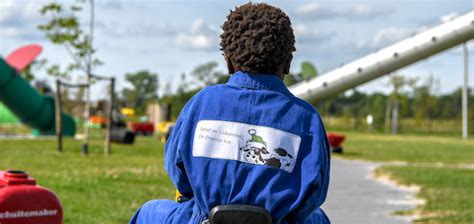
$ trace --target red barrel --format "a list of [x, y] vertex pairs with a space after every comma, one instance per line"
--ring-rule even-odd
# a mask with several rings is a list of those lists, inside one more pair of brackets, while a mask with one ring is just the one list
[[10, 170], [5, 172], [0, 171], [0, 224], [61, 224], [63, 221], [63, 210], [60, 202], [57, 196], [49, 190], [40, 186], [36, 185], [36, 180], [29, 177], [25, 172], [21, 171]]

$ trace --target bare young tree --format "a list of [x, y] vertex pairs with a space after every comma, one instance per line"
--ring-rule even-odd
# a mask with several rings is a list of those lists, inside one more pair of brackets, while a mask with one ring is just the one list
[[[54, 44], [63, 45], [73, 61], [67, 65], [63, 70], [59, 64], [52, 64], [47, 68], [47, 72], [54, 77], [70, 80], [72, 72], [78, 71], [85, 74], [88, 86], [90, 87], [93, 71], [96, 66], [102, 65], [102, 61], [95, 57], [96, 50], [93, 46], [94, 36], [95, 8], [94, 0], [88, 0], [89, 6], [89, 32], [85, 32], [79, 21], [78, 14], [83, 10], [83, 6], [87, 0], [81, 0], [76, 4], [71, 4], [68, 9], [64, 4], [53, 2], [49, 3], [40, 8], [40, 13], [44, 16], [50, 17], [48, 21], [44, 24], [39, 25], [38, 29], [44, 32], [47, 38]], [[90, 117], [90, 89], [88, 87], [85, 92], [86, 97], [85, 126], [83, 150], [87, 153], [88, 147], [89, 132], [87, 122]], [[78, 91], [79, 94], [83, 94], [85, 91]]]

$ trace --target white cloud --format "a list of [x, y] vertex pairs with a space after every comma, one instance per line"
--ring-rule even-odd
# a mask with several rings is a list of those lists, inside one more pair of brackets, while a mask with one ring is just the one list
[[6, 27], [4, 28], [0, 27], [0, 30], [1, 34], [7, 36], [12, 37], [17, 36], [21, 34], [21, 31], [18, 29], [10, 27]]
[[177, 33], [176, 28], [172, 26], [167, 23], [159, 21], [151, 23], [152, 22], [145, 22], [141, 21], [132, 23], [120, 23], [115, 21], [109, 22], [110, 21], [105, 22], [98, 20], [100, 21], [96, 21], [96, 29], [100, 31], [109, 36], [116, 38], [150, 38], [173, 37]]
[[34, 21], [41, 18], [41, 15], [39, 14], [39, 10], [41, 6], [39, 3], [33, 0], [27, 0], [21, 2], [24, 4], [14, 4], [19, 2], [18, 1], [12, 0], [2, 0], [2, 3], [0, 5], [0, 26], [9, 26], [21, 24]]
[[307, 4], [301, 5], [296, 9], [296, 14], [304, 16], [310, 14], [315, 13], [321, 9], [320, 4], [316, 3], [311, 3]]
[[350, 11], [343, 13], [339, 15], [346, 18], [346, 19], [353, 20], [369, 20], [374, 19], [378, 17], [385, 16], [389, 14], [393, 13], [393, 9], [388, 8], [381, 6], [377, 6], [377, 7], [373, 5], [365, 3], [357, 3]]
[[365, 4], [366, 3], [362, 3], [355, 5], [355, 6], [353, 10], [354, 15], [364, 17], [375, 15], [383, 11], [383, 10], [379, 8], [379, 9], [373, 7], [373, 5]]
[[411, 35], [414, 31], [413, 29], [406, 28], [392, 27], [388, 27], [390, 28], [386, 28], [382, 29], [375, 34], [372, 43], [372, 47], [377, 48], [384, 47], [395, 42], [403, 39]]
[[321, 20], [328, 19], [339, 18], [349, 20], [364, 20], [373, 19], [380, 16], [389, 14], [393, 12], [393, 10], [387, 8], [381, 7], [375, 7], [372, 5], [364, 3], [360, 3], [355, 5], [350, 9], [346, 10], [340, 10], [328, 7], [324, 7], [317, 3], [310, 3], [304, 4], [296, 8], [295, 13], [298, 17], [305, 19], [317, 19]]
[[124, 8], [123, 3], [125, 2], [115, 0], [113, 1], [97, 2], [96, 5], [105, 9], [116, 10], [123, 10]]
[[360, 15], [366, 15], [372, 13], [374, 10], [372, 6], [364, 3], [360, 3], [362, 4], [357, 4], [354, 8], [354, 13]]
[[451, 13], [441, 16], [440, 19], [441, 22], [447, 22], [454, 19], [455, 18], [456, 18], [459, 14], [455, 12], [451, 12]]
[[6, 37], [22, 39], [35, 40], [40, 38], [40, 32], [36, 29], [36, 25], [43, 20], [40, 15], [38, 11], [41, 6], [39, 2], [32, 0], [22, 1], [23, 4], [18, 4], [18, 1], [12, 0], [1, 0], [0, 9], [0, 37]]
[[310, 25], [304, 24], [297, 24], [293, 26], [293, 29], [296, 40], [297, 45], [303, 44], [303, 45], [308, 43], [311, 44], [316, 44], [323, 41], [327, 42], [327, 40], [334, 36], [334, 33], [326, 32], [320, 32], [322, 31], [316, 32]]
[[198, 18], [194, 20], [192, 24], [191, 32], [193, 33], [197, 33], [202, 31], [206, 29], [206, 25], [204, 19], [200, 18]]
[[148, 23], [134, 24], [130, 26], [126, 27], [124, 34], [127, 35], [138, 36], [147, 37], [168, 36], [176, 34], [176, 30], [168, 24], [164, 23], [160, 23], [154, 22], [156, 23]]
[[296, 8], [295, 12], [296, 16], [307, 19], [328, 19], [338, 15], [338, 13], [332, 10], [330, 10], [326, 8], [322, 8], [320, 4], [316, 3], [309, 3], [307, 4], [303, 4]]
[[181, 33], [177, 36], [176, 42], [179, 46], [184, 47], [186, 47], [194, 49], [212, 49], [215, 42], [213, 38], [202, 34], [193, 35], [189, 35]]
[[312, 33], [308, 27], [307, 25], [303, 24], [293, 25], [294, 35], [298, 37], [301, 37], [310, 36]]
[[15, 1], [11, 0], [3, 0], [2, 3], [1, 5], [0, 3], [0, 24], [6, 21], [7, 21], [13, 17], [15, 9], [15, 7], [13, 3]]
[[217, 42], [219, 34], [216, 29], [212, 26], [208, 24], [201, 18], [198, 18], [193, 21], [190, 32], [181, 32], [177, 34], [176, 39], [176, 44], [181, 47], [198, 50], [209, 50], [214, 49], [218, 46]]

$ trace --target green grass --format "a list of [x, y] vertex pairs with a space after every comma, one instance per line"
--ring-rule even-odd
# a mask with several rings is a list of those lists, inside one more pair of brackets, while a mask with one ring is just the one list
[[422, 217], [414, 222], [419, 223], [474, 223], [474, 170], [470, 169], [434, 168], [405, 166], [407, 167], [391, 166], [378, 168], [377, 173], [387, 173], [397, 182], [404, 185], [417, 185], [421, 187], [421, 192], [417, 195], [422, 198], [426, 199], [426, 204], [419, 208], [419, 211], [404, 211], [403, 214], [411, 214], [419, 212]]
[[[90, 154], [86, 157], [80, 154], [81, 142], [73, 139], [65, 139], [63, 154], [55, 151], [55, 139], [37, 140], [0, 140], [0, 171], [9, 168], [26, 170], [30, 175], [37, 179], [39, 184], [55, 191], [62, 201], [65, 212], [65, 223], [127, 223], [138, 207], [149, 200], [159, 198], [173, 198], [174, 189], [163, 169], [163, 145], [154, 138], [139, 137], [134, 145], [113, 144], [112, 155], [104, 157], [101, 136], [97, 131], [92, 135], [95, 140], [91, 144]], [[345, 133], [347, 137], [343, 158], [379, 161], [408, 161], [408, 166], [386, 166], [379, 168], [377, 172], [389, 175], [400, 183], [420, 185], [421, 191], [418, 196], [425, 199], [427, 203], [416, 210], [424, 217], [417, 221], [424, 223], [468, 223], [473, 221], [474, 205], [474, 173], [472, 169], [436, 168], [439, 162], [454, 167], [457, 163], [474, 164], [474, 140], [462, 141], [458, 138], [450, 137], [420, 136], [403, 135], [395, 136], [377, 134]], [[413, 211], [404, 211], [400, 213], [413, 213]], [[422, 162], [424, 166], [417, 166]]]
[[400, 211], [396, 214], [420, 215], [420, 219], [415, 219], [415, 223], [474, 223], [474, 169], [463, 168], [466, 164], [470, 165], [474, 164], [474, 139], [463, 141], [460, 137], [416, 136], [400, 135], [396, 136], [355, 133], [346, 133], [348, 138], [344, 146], [345, 153], [340, 157], [351, 159], [357, 159], [386, 162], [391, 161], [405, 161], [407, 165], [395, 166], [388, 165], [380, 167], [376, 170], [377, 174], [388, 175], [398, 183], [406, 185], [415, 185], [420, 186], [420, 191], [417, 196], [426, 200], [426, 204], [419, 207], [413, 211]]
[[466, 141], [461, 140], [461, 137], [429, 136], [397, 135], [397, 136], [377, 134], [351, 133], [346, 133], [347, 139], [344, 145], [345, 154], [342, 157], [352, 159], [360, 159], [378, 161], [395, 161], [440, 163], [474, 163], [474, 139], [472, 138]]
[[[432, 120], [426, 119], [418, 120], [411, 118], [400, 118], [399, 133], [415, 135], [430, 135], [460, 136], [462, 132], [461, 128], [462, 124], [461, 118], [443, 119], [436, 119]], [[328, 130], [336, 131], [343, 131], [364, 132], [369, 129], [366, 120], [365, 116], [356, 118], [352, 117], [323, 116], [323, 120], [325, 125]], [[384, 123], [378, 123], [376, 122], [373, 128], [380, 133], [384, 133], [385, 128]], [[474, 135], [474, 129], [469, 129], [470, 135]], [[473, 122], [472, 118], [469, 122]]]
[[64, 153], [58, 153], [55, 149], [55, 140], [0, 140], [0, 170], [9, 168], [26, 170], [32, 177], [37, 179], [39, 184], [52, 190], [58, 195], [63, 204], [65, 216], [65, 223], [127, 223], [138, 207], [149, 200], [159, 198], [171, 198], [174, 194], [174, 189], [163, 168], [163, 145], [155, 139], [151, 138], [138, 138], [133, 146], [114, 144], [112, 150], [112, 155], [105, 157], [102, 152], [102, 141], [97, 140], [92, 142], [89, 156], [83, 156], [79, 153], [81, 142], [73, 139], [65, 139]]

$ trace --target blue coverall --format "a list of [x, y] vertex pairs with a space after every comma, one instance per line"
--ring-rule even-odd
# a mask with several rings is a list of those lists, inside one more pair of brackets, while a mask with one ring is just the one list
[[261, 74], [257, 75], [241, 72], [235, 72], [226, 84], [210, 86], [197, 93], [184, 107], [165, 147], [165, 168], [175, 187], [185, 196], [192, 199], [188, 202], [180, 203], [168, 200], [154, 200], [146, 203], [135, 214], [130, 223], [200, 223], [207, 218], [208, 213], [214, 206], [228, 204], [246, 204], [264, 207], [272, 216], [274, 223], [331, 223], [320, 207], [326, 198], [329, 181], [329, 168], [330, 162], [329, 145], [323, 124], [317, 111], [308, 103], [292, 95], [278, 76]]

